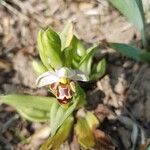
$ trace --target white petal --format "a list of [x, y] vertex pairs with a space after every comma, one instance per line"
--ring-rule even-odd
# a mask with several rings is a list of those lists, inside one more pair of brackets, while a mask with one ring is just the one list
[[49, 72], [46, 72], [39, 76], [36, 81], [37, 86], [40, 87], [52, 84], [53, 83], [58, 82], [59, 78], [55, 72], [47, 71]]
[[76, 72], [76, 75], [71, 79], [78, 81], [86, 81], [84, 82], [89, 81], [89, 78], [86, 74], [79, 70], [74, 71]]
[[63, 77], [67, 78], [72, 79], [72, 77], [76, 74], [75, 70], [74, 70], [70, 68], [64, 67], [59, 70], [56, 71], [58, 72], [56, 72], [59, 77]]

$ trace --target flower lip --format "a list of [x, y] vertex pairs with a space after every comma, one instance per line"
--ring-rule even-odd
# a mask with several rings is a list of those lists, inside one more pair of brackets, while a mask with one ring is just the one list
[[74, 70], [70, 68], [64, 67], [58, 70], [55, 71], [57, 72], [48, 71], [39, 76], [36, 81], [37, 86], [40, 87], [52, 84], [52, 83], [59, 82], [60, 79], [63, 78], [64, 78], [76, 81], [85, 81], [83, 82], [89, 81], [89, 80], [88, 76], [81, 71], [79, 70]]

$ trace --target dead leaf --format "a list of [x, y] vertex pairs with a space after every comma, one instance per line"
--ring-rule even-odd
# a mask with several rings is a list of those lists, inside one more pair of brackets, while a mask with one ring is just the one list
[[2, 59], [0, 59], [0, 69], [3, 69], [8, 72], [12, 69], [12, 64], [6, 60]]
[[149, 150], [150, 141], [150, 137], [149, 140], [148, 138], [145, 144], [141, 144], [140, 146], [140, 150]]
[[111, 139], [111, 137], [104, 132], [98, 129], [94, 129], [96, 130], [93, 130], [93, 132], [97, 142], [96, 147], [98, 146], [100, 149], [101, 150], [114, 150], [115, 148], [115, 147], [112, 142]]
[[113, 119], [115, 118], [115, 114], [106, 106], [102, 104], [99, 104], [96, 109], [95, 112], [96, 115], [101, 122], [104, 122], [102, 121], [106, 118]]

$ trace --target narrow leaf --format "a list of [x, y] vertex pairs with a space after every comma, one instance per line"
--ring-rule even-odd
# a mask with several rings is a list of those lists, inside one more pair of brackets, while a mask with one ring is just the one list
[[125, 17], [139, 29], [139, 31], [143, 30], [144, 26], [144, 14], [140, 0], [107, 0], [110, 2], [122, 13]]
[[132, 146], [131, 150], [135, 150], [137, 142], [139, 131], [138, 126], [135, 124], [133, 124], [133, 127], [131, 135]]
[[112, 5], [118, 9], [130, 22], [134, 24], [134, 26], [138, 29], [141, 34], [141, 35], [143, 42], [143, 43], [146, 48], [148, 47], [147, 34], [145, 30], [145, 21], [143, 7], [142, 0], [108, 0], [108, 1], [113, 4]]
[[141, 54], [140, 52], [140, 57], [143, 61], [150, 62], [150, 52], [142, 52]]
[[128, 57], [138, 61], [141, 61], [140, 55], [141, 53], [141, 49], [125, 44], [121, 43], [109, 43], [109, 46], [115, 50]]

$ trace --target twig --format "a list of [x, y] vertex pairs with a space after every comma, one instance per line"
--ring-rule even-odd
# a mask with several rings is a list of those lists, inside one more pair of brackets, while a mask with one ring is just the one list
[[1, 1], [0, 2], [4, 7], [5, 7], [12, 12], [17, 16], [19, 16], [24, 19], [24, 20], [29, 21], [29, 18], [21, 13], [16, 9], [7, 3], [3, 0]]
[[[0, 136], [0, 141], [6, 145], [7, 145], [7, 149], [12, 150], [14, 150], [13, 146], [6, 140], [8, 139], [3, 138], [5, 137]], [[6, 149], [6, 146], [5, 147]]]
[[133, 91], [131, 90], [135, 88], [134, 87], [139, 78], [139, 77], [143, 71], [147, 66], [148, 65], [143, 65], [140, 69], [139, 73], [138, 73], [133, 81], [130, 86], [127, 92], [127, 96], [130, 92], [131, 91]]
[[19, 115], [15, 115], [7, 121], [2, 127], [1, 129], [1, 133], [4, 133], [9, 127], [13, 122], [19, 118]]

